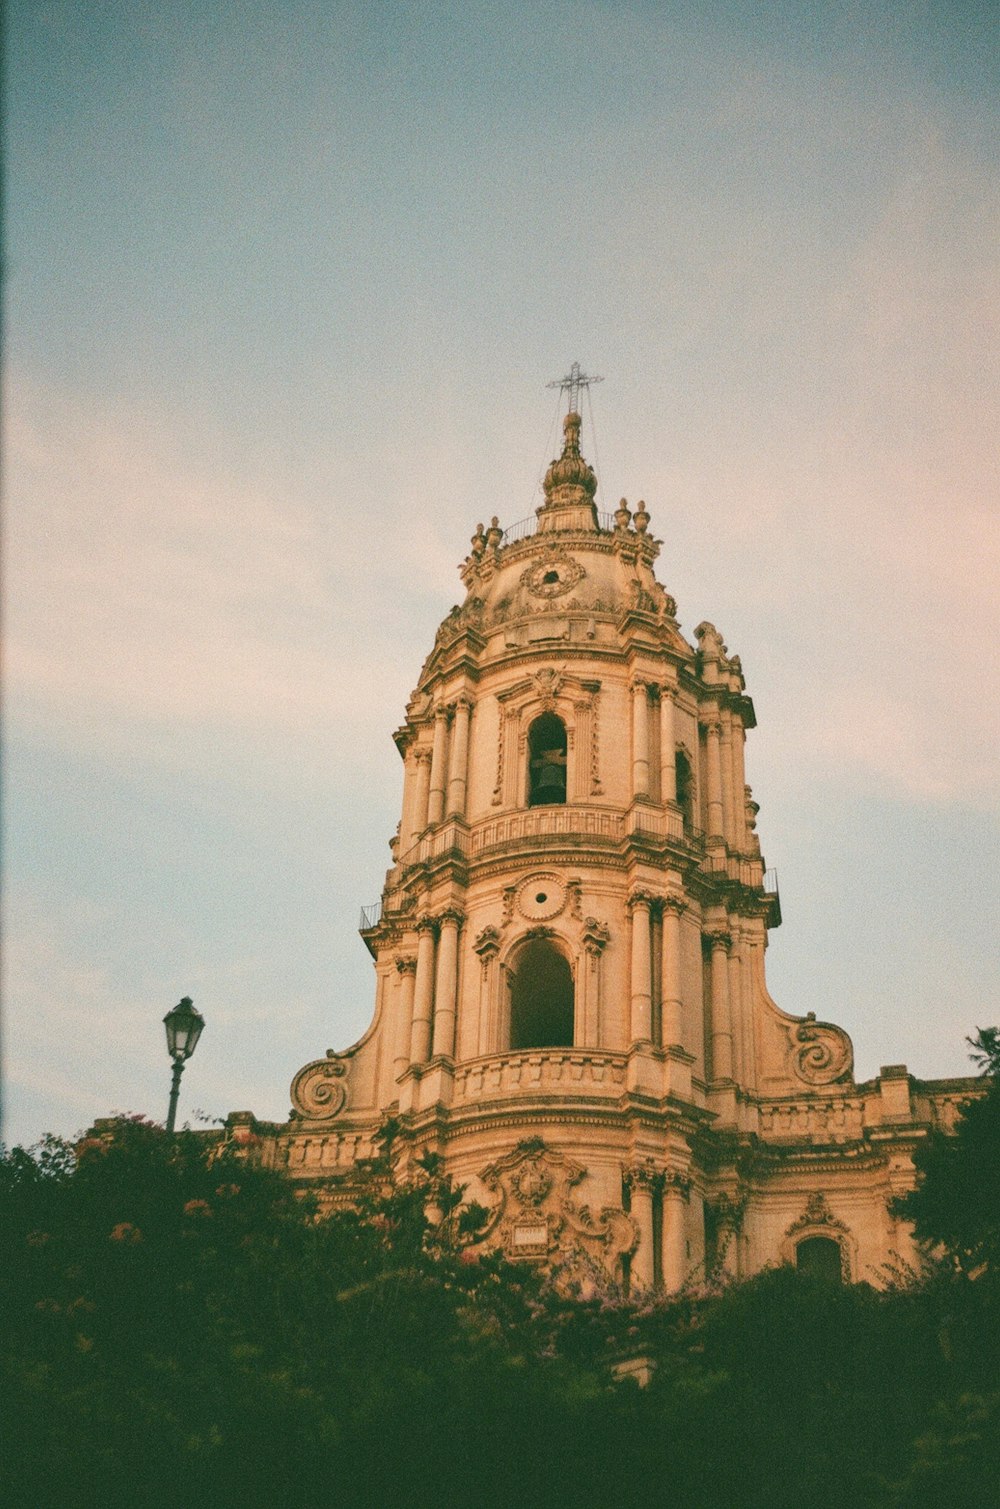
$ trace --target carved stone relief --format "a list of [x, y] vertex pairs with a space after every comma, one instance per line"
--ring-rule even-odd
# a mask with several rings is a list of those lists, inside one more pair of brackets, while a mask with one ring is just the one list
[[513, 1151], [484, 1170], [480, 1178], [494, 1201], [482, 1238], [491, 1245], [500, 1245], [510, 1260], [546, 1260], [558, 1266], [572, 1265], [581, 1251], [607, 1273], [612, 1273], [618, 1260], [637, 1246], [638, 1229], [630, 1217], [618, 1207], [604, 1207], [596, 1216], [572, 1199], [572, 1191], [585, 1176], [586, 1170], [536, 1137], [520, 1143]]
[[853, 1066], [853, 1050], [850, 1038], [843, 1029], [833, 1024], [817, 1021], [814, 1013], [809, 1013], [802, 1022], [788, 1028], [792, 1066], [797, 1077], [808, 1085], [830, 1084], [851, 1078]]
[[300, 1117], [312, 1120], [329, 1120], [339, 1114], [346, 1104], [346, 1088], [340, 1081], [346, 1076], [347, 1066], [330, 1049], [325, 1059], [312, 1062], [303, 1067], [293, 1079], [290, 1093], [294, 1112]]

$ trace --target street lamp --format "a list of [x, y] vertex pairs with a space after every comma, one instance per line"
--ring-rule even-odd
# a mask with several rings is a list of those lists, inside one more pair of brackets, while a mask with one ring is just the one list
[[184, 997], [163, 1019], [166, 1031], [168, 1051], [173, 1060], [172, 1080], [166, 1129], [168, 1134], [174, 1132], [180, 1080], [186, 1060], [192, 1056], [204, 1026], [204, 1019], [194, 1007], [190, 998]]

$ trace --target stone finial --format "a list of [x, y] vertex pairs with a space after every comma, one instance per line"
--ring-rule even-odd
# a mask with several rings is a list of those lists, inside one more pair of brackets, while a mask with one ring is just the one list
[[640, 500], [636, 511], [633, 516], [633, 526], [638, 533], [643, 534], [647, 532], [650, 519], [650, 516], [646, 508], [644, 501]]
[[627, 505], [627, 501], [624, 497], [620, 499], [619, 506], [614, 515], [616, 529], [624, 531], [628, 529], [631, 519], [631, 513]]
[[503, 532], [499, 525], [499, 521], [497, 516], [492, 516], [490, 523], [490, 527], [486, 535], [486, 547], [494, 551], [500, 544], [503, 536]]
[[477, 558], [481, 557], [485, 551], [486, 547], [486, 539], [483, 525], [481, 522], [476, 524], [476, 531], [471, 540], [472, 555]]
[[581, 455], [580, 444], [581, 416], [574, 412], [569, 412], [564, 421], [564, 443], [561, 456], [550, 464], [543, 483], [546, 504], [582, 501], [592, 502], [597, 486], [597, 478], [592, 468]]

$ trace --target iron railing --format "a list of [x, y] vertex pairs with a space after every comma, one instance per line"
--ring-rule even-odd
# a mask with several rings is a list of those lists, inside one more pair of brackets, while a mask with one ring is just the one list
[[[504, 530], [500, 544], [502, 548], [534, 535], [539, 531], [539, 521], [536, 515], [532, 515], [513, 524]], [[599, 529], [613, 533], [615, 526], [614, 514], [610, 512], [597, 511], [597, 517]]]

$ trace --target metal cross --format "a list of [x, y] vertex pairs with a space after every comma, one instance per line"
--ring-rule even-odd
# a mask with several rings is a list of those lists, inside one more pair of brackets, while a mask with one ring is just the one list
[[578, 362], [574, 362], [568, 375], [560, 379], [547, 383], [548, 388], [558, 388], [569, 395], [569, 403], [568, 412], [579, 413], [579, 399], [581, 390], [604, 379], [599, 376], [590, 376], [582, 372]]

